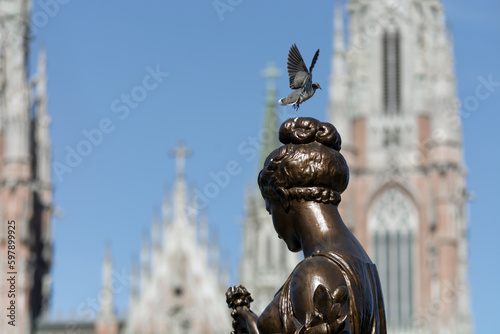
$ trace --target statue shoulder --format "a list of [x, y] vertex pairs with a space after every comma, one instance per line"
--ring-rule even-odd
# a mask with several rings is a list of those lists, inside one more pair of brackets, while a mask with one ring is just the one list
[[[306, 322], [307, 313], [312, 312], [315, 308], [315, 294], [320, 290], [324, 289], [332, 293], [339, 289], [343, 290], [347, 286], [342, 272], [336, 263], [323, 256], [314, 256], [302, 262], [295, 270], [291, 278], [290, 287], [290, 294], [294, 316], [303, 324]], [[348, 312], [348, 306], [346, 302], [342, 307], [343, 311]]]
[[332, 283], [341, 283], [345, 284], [342, 272], [338, 265], [327, 256], [313, 256], [306, 259], [299, 264], [295, 269], [292, 276], [292, 282], [314, 277], [317, 278], [321, 277], [322, 281], [326, 283], [326, 281], [332, 281]]

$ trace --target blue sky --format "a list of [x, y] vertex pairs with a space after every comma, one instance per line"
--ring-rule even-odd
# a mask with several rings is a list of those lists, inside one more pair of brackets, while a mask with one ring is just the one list
[[[142, 234], [149, 229], [153, 215], [159, 212], [164, 192], [173, 185], [175, 165], [168, 152], [182, 139], [193, 152], [187, 161], [187, 179], [190, 186], [200, 189], [212, 181], [210, 174], [225, 170], [228, 161], [236, 161], [242, 168], [208, 205], [207, 210], [212, 230], [220, 234], [221, 250], [229, 256], [233, 268], [237, 268], [245, 188], [256, 181], [257, 159], [239, 153], [237, 147], [257, 136], [262, 125], [266, 82], [259, 74], [269, 61], [274, 61], [284, 72], [287, 52], [292, 43], [297, 43], [307, 62], [318, 47], [322, 50], [315, 68], [315, 78], [324, 88], [302, 108], [301, 114], [325, 119], [332, 44], [333, 2], [232, 1], [231, 9], [219, 16], [211, 1], [81, 1], [34, 0], [33, 15], [34, 37], [30, 62], [35, 65], [37, 52], [43, 43], [47, 51], [50, 101], [49, 108], [52, 120], [53, 162], [64, 164], [69, 151], [75, 150], [93, 129], [100, 128], [103, 135], [80, 161], [73, 161], [75, 167], [59, 176], [54, 174], [55, 203], [58, 214], [53, 220], [54, 252], [52, 314], [62, 311], [66, 316], [98, 293], [101, 282], [101, 265], [106, 243], [111, 244], [116, 270], [128, 272], [133, 258], [138, 258]], [[499, 121], [500, 87], [494, 87], [490, 95], [462, 119], [469, 190], [474, 194], [470, 207], [470, 274], [474, 322], [478, 333], [491, 333], [499, 311], [500, 246], [497, 240], [500, 230], [500, 222], [493, 209], [498, 206], [497, 193], [500, 188], [500, 151], [496, 144], [500, 143]], [[500, 82], [499, 42], [500, 24], [500, 1], [445, 0], [447, 20], [454, 39], [459, 98], [462, 102], [473, 95], [482, 78]], [[122, 291], [116, 296], [117, 308], [122, 313], [126, 307], [129, 293]], [[286, 75], [277, 80], [278, 93], [283, 96], [289, 92]], [[123, 96], [132, 94], [140, 97], [137, 103], [127, 102]], [[156, 80], [144, 79], [154, 71]]]

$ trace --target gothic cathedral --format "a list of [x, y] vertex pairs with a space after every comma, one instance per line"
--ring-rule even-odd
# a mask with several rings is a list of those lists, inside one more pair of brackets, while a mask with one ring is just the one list
[[443, 4], [440, 0], [424, 1], [407, 0], [391, 1], [374, 1], [350, 0], [347, 5], [349, 15], [348, 42], [344, 43], [342, 8], [337, 8], [334, 23], [334, 45], [328, 117], [341, 133], [343, 141], [342, 148], [351, 172], [350, 183], [339, 207], [344, 220], [366, 249], [377, 266], [383, 287], [389, 333], [471, 333], [471, 328], [468, 280], [468, 259], [465, 169], [463, 159], [461, 129], [455, 80], [452, 42], [447, 29]]
[[41, 51], [38, 64], [38, 73], [29, 81], [27, 64], [29, 35], [29, 15], [31, 2], [27, 0], [21, 1], [0, 1], [0, 218], [2, 222], [0, 230], [0, 249], [3, 255], [0, 260], [0, 267], [7, 272], [9, 280], [4, 279], [0, 280], [0, 301], [5, 308], [12, 307], [8, 314], [14, 316], [0, 323], [0, 333], [7, 333], [14, 329], [16, 333], [30, 333], [37, 319], [47, 311], [51, 285], [49, 273], [52, 256], [52, 248], [50, 223], [52, 210], [52, 193], [50, 164], [51, 158], [49, 132], [50, 119], [47, 113], [45, 62], [45, 53]]

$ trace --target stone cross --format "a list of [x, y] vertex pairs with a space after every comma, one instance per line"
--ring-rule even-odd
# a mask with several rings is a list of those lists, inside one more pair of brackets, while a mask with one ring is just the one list
[[188, 149], [183, 142], [180, 142], [175, 149], [173, 149], [170, 153], [176, 160], [176, 165], [177, 175], [179, 176], [183, 176], [185, 171], [185, 158], [191, 154], [191, 150]]
[[281, 76], [282, 72], [277, 68], [273, 62], [269, 62], [267, 66], [261, 73], [262, 76], [267, 79], [267, 90], [275, 90], [276, 86], [275, 79]]

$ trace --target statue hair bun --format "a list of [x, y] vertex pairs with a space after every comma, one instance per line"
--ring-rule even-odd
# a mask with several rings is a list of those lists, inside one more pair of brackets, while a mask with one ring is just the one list
[[341, 138], [335, 127], [331, 123], [321, 122], [313, 118], [307, 117], [298, 117], [296, 118], [291, 118], [285, 121], [281, 126], [279, 130], [279, 140], [284, 144], [306, 144], [314, 142], [320, 143], [337, 151], [340, 151], [341, 147]]

